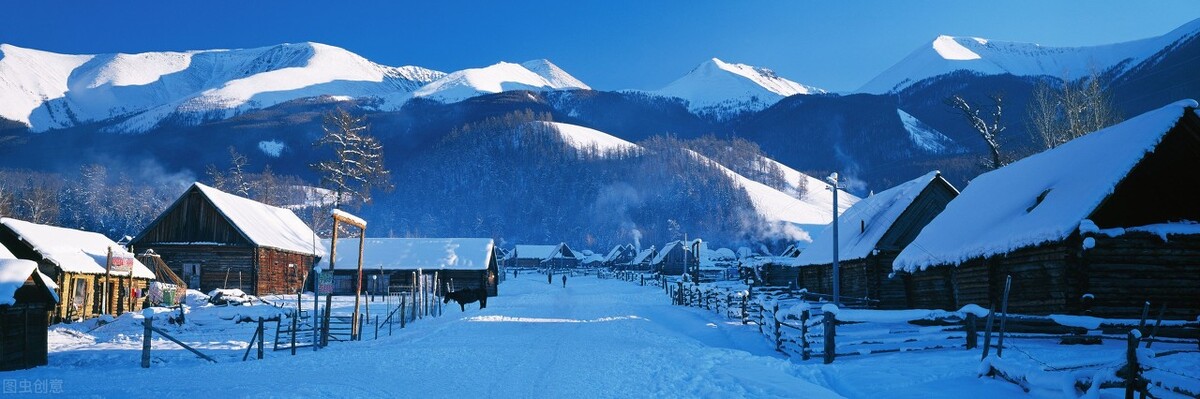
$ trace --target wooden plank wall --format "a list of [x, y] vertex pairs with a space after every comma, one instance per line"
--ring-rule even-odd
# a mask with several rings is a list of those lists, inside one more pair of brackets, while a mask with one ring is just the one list
[[1143, 233], [1127, 233], [1118, 237], [1096, 237], [1096, 247], [1080, 252], [1081, 265], [1086, 271], [1087, 280], [1082, 286], [1083, 293], [1091, 293], [1094, 297], [1092, 314], [1101, 316], [1131, 318], [1140, 317], [1143, 302], [1149, 300], [1152, 304], [1152, 314], [1164, 303], [1168, 306], [1167, 318], [1194, 319], [1200, 312], [1200, 235], [1171, 235], [1165, 243], [1159, 236]]
[[255, 295], [292, 294], [300, 289], [307, 276], [308, 272], [312, 268], [313, 257], [305, 255], [282, 251], [270, 248], [258, 248], [256, 252], [258, 268], [256, 278]]
[[48, 310], [44, 303], [31, 303], [11, 306], [0, 306], [0, 371], [18, 370], [47, 364], [47, 356]]
[[195, 263], [201, 265], [200, 287], [189, 287], [206, 293], [213, 289], [222, 288], [237, 288], [251, 294], [255, 293], [254, 274], [255, 249], [250, 247], [190, 245], [144, 245], [138, 250], [152, 249], [161, 256], [163, 261], [180, 277], [187, 281], [183, 268], [184, 263]]

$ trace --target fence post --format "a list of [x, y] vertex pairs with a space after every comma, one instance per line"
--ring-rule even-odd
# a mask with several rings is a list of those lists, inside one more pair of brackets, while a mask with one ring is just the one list
[[978, 345], [977, 317], [974, 313], [968, 312], [964, 320], [966, 336], [966, 349], [974, 349]]
[[259, 360], [263, 359], [264, 351], [263, 347], [265, 331], [264, 326], [264, 321], [261, 315], [258, 319], [258, 344], [257, 357]]
[[375, 318], [374, 339], [377, 340], [378, 339], [379, 323], [379, 318], [377, 314]]
[[295, 356], [296, 352], [296, 345], [297, 325], [297, 321], [299, 316], [298, 312], [293, 314], [291, 325], [291, 336], [290, 340], [291, 346], [291, 355]]
[[810, 317], [810, 311], [806, 309], [801, 313], [801, 352], [803, 360], [810, 360], [810, 347], [807, 339], [808, 329], [808, 321]]
[[782, 341], [781, 324], [778, 313], [779, 309], [779, 304], [776, 302], [773, 307], [774, 334], [775, 336], [775, 347], [776, 351], [782, 352]]
[[1001, 358], [1004, 347], [1004, 340], [1006, 331], [1007, 309], [1008, 302], [1011, 285], [1011, 275], [1008, 275], [1006, 279], [1005, 288], [1003, 295], [1003, 300], [1001, 306], [1001, 315], [999, 336], [997, 346], [997, 356]]
[[1151, 333], [1146, 341], [1146, 348], [1149, 349], [1157, 336], [1158, 330], [1162, 322], [1166, 308], [1166, 303], [1164, 302], [1161, 306], [1154, 326]]
[[748, 300], [748, 291], [742, 295], [741, 304], [741, 320], [743, 325], [747, 324], [747, 314], [748, 308], [747, 310]]
[[1141, 385], [1142, 381], [1140, 377], [1141, 370], [1138, 361], [1136, 352], [1140, 342], [1141, 332], [1135, 329], [1130, 331], [1127, 336], [1128, 341], [1126, 355], [1127, 363], [1124, 376], [1126, 388], [1124, 397], [1127, 399], [1134, 399], [1134, 391], [1142, 391]]
[[823, 312], [824, 318], [824, 364], [830, 364], [834, 361], [836, 353], [835, 334], [836, 336], [836, 313], [827, 311]]
[[986, 318], [984, 337], [984, 345], [982, 353], [981, 360], [986, 359], [989, 355], [991, 344], [991, 338], [994, 319], [995, 311], [995, 306], [993, 303], [989, 309], [987, 320]]
[[144, 333], [141, 363], [142, 368], [150, 368], [150, 357], [152, 333], [152, 317], [146, 317], [143, 322], [144, 326]]

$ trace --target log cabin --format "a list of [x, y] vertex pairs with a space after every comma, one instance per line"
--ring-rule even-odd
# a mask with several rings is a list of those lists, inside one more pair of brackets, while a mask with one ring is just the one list
[[654, 245], [649, 248], [639, 251], [632, 261], [631, 260], [625, 270], [646, 272], [651, 270], [651, 262], [656, 257], [658, 252]]
[[605, 257], [604, 262], [605, 266], [613, 269], [624, 270], [634, 259], [638, 254], [633, 244], [615, 245]]
[[[415, 281], [425, 278], [429, 281], [439, 281], [441, 292], [472, 288], [486, 288], [489, 296], [496, 296], [498, 292], [498, 253], [491, 238], [367, 238], [362, 253], [363, 280], [364, 293], [411, 292]], [[334, 295], [353, 295], [356, 284], [359, 248], [359, 240], [343, 240], [338, 242], [337, 257], [334, 263]], [[327, 260], [319, 262], [323, 270], [329, 270]], [[328, 248], [331, 240], [324, 240], [323, 244]]]
[[325, 255], [325, 250], [313, 230], [290, 210], [265, 204], [218, 190], [196, 182], [130, 242], [137, 250], [153, 250], [188, 286], [206, 292], [219, 288], [236, 288], [253, 295], [289, 294], [301, 289], [314, 262]]
[[0, 371], [7, 371], [30, 368], [48, 364], [48, 331], [51, 312], [59, 301], [57, 287], [52, 279], [39, 271], [37, 262], [17, 259], [0, 246]]
[[1035, 314], [1087, 314], [1105, 317], [1139, 317], [1145, 301], [1168, 307], [1167, 316], [1194, 319], [1200, 311], [1200, 297], [1195, 294], [1200, 281], [1200, 210], [1200, 123], [1195, 100], [1184, 100], [1146, 113], [976, 177], [898, 256], [893, 264], [895, 271], [912, 274], [914, 306], [952, 309], [968, 304], [999, 307], [1008, 275], [1012, 277], [1009, 312]]
[[675, 241], [669, 242], [656, 254], [651, 262], [651, 270], [663, 275], [679, 275], [692, 272], [695, 268], [699, 266], [699, 261], [693, 252], [690, 246], [699, 240], [695, 240], [690, 242], [680, 241]]
[[906, 290], [911, 283], [906, 275], [892, 278], [892, 261], [917, 235], [959, 192], [954, 186], [943, 178], [939, 172], [935, 171], [862, 199], [844, 212], [838, 219], [838, 238], [834, 238], [832, 228], [828, 227], [818, 234], [807, 248], [790, 262], [778, 262], [779, 266], [769, 271], [770, 276], [782, 273], [794, 273], [797, 286], [814, 293], [833, 294], [832, 266], [834, 245], [839, 249], [840, 295], [854, 303], [882, 309], [900, 309], [910, 307]]
[[155, 277], [154, 273], [121, 246], [99, 233], [33, 223], [10, 218], [1, 218], [0, 223], [0, 244], [5, 247], [17, 258], [36, 262], [41, 273], [49, 276], [58, 290], [57, 295], [61, 299], [54, 308], [51, 320], [57, 322], [68, 320], [80, 320], [101, 315], [118, 315], [125, 312], [141, 310], [142, 305], [141, 294]]
[[580, 257], [564, 243], [554, 245], [516, 245], [514, 249], [514, 263], [516, 267], [531, 268], [549, 268], [553, 269], [576, 268], [580, 266]]

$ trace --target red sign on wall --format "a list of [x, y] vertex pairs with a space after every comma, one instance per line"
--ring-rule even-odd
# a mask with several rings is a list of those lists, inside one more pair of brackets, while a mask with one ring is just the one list
[[111, 258], [110, 272], [117, 273], [131, 273], [135, 260], [131, 257], [117, 257], [115, 256]]

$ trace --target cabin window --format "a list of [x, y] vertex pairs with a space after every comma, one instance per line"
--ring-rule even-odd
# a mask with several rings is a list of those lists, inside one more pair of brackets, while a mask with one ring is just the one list
[[199, 263], [183, 263], [183, 278], [187, 283], [189, 287], [200, 288], [200, 273], [201, 267]]

